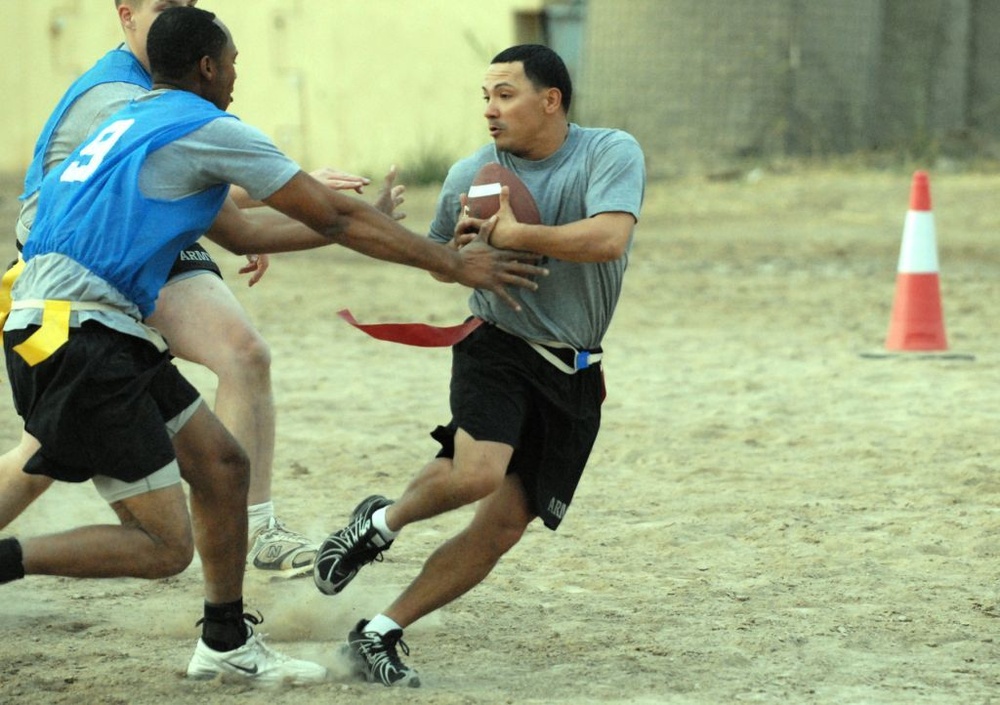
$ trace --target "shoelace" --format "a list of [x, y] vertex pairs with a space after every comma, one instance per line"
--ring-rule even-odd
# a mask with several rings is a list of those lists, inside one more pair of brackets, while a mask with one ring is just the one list
[[394, 656], [396, 661], [399, 661], [398, 655], [396, 655], [395, 647], [399, 647], [403, 651], [404, 655], [409, 655], [410, 651], [407, 644], [403, 640], [401, 636], [391, 640], [391, 644], [392, 652]]
[[[258, 631], [253, 642], [255, 648], [260, 652], [275, 662], [286, 662], [292, 659], [285, 654], [274, 650], [265, 642], [266, 634]], [[252, 626], [260, 626], [264, 621], [262, 614], [258, 611], [256, 615], [249, 613], [244, 613], [243, 617], [247, 632], [247, 641], [256, 633]]]
[[[315, 564], [327, 580], [348, 575], [362, 566], [369, 563], [383, 560], [382, 553], [388, 546], [378, 547], [370, 538], [364, 539], [370, 531], [381, 538], [377, 530], [373, 528], [371, 518], [360, 516], [354, 518], [345, 528], [331, 536], [321, 548]], [[333, 571], [333, 565], [337, 565], [339, 570]], [[335, 559], [339, 559], [339, 563], [332, 563]]]
[[274, 663], [285, 663], [293, 660], [290, 656], [272, 649], [265, 641], [266, 634], [261, 633], [257, 633], [253, 642], [254, 648]]
[[[357, 506], [351, 516], [351, 526], [357, 526], [358, 522], [362, 522], [361, 527], [367, 526], [373, 528], [373, 515], [379, 509], [389, 506], [394, 503], [389, 501], [385, 497], [379, 496], [374, 496], [367, 499]], [[385, 550], [393, 541], [385, 539], [376, 528], [374, 531], [376, 537], [386, 545], [377, 548]]]
[[[373, 525], [370, 517], [358, 517], [348, 528], [349, 542], [360, 545], [359, 552], [363, 560], [368, 561], [381, 560], [381, 555], [387, 546], [380, 546], [375, 543], [376, 539], [384, 543], [388, 543]], [[368, 554], [373, 551], [376, 553], [369, 559]]]
[[408, 656], [410, 652], [407, 644], [403, 640], [401, 635], [390, 634], [380, 635], [376, 632], [366, 632], [364, 635], [379, 644], [381, 648], [375, 647], [373, 655], [377, 663], [381, 658], [388, 659], [393, 666], [400, 670], [407, 668], [402, 662], [396, 650], [398, 648], [402, 650], [403, 654]]
[[295, 541], [299, 541], [305, 543], [312, 543], [311, 539], [304, 535], [286, 528], [281, 521], [275, 518], [273, 526], [269, 526], [258, 533], [254, 538], [255, 541], [259, 539], [270, 539], [278, 537], [286, 538]]
[[253, 635], [254, 631], [253, 627], [263, 623], [264, 619], [261, 613], [257, 610], [256, 614], [245, 612], [242, 617], [247, 630], [247, 638]]

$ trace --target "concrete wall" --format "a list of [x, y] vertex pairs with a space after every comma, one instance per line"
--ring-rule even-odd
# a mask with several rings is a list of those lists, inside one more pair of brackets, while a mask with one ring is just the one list
[[1000, 4], [994, 0], [973, 0], [973, 18], [970, 41], [972, 63], [969, 78], [969, 94], [968, 119], [970, 127], [995, 135], [1000, 135], [1000, 40]]
[[693, 164], [711, 167], [729, 159], [776, 152], [839, 151], [863, 146], [873, 108], [874, 68], [879, 60], [881, 5], [874, 0], [838, 0], [834, 3], [806, 0], [588, 0], [580, 112], [585, 120], [631, 129], [646, 149], [653, 173], [672, 173]]
[[[491, 56], [516, 42], [516, 13], [536, 13], [544, 0], [203, 0], [198, 5], [217, 13], [231, 29], [240, 52], [235, 101], [229, 110], [267, 133], [307, 169], [326, 164], [378, 177], [393, 161], [404, 167], [429, 152], [458, 157], [488, 140], [482, 117], [480, 81]], [[0, 77], [0, 171], [23, 171], [30, 159], [33, 144], [49, 112], [67, 85], [121, 38], [113, 0], [3, 0], [3, 23], [0, 29], [0, 62], [6, 67]]]
[[785, 148], [791, 153], [844, 152], [866, 147], [872, 141], [876, 89], [876, 71], [883, 30], [881, 4], [870, 0], [839, 0], [835, 3], [820, 3], [799, 0], [796, 7], [789, 44], [789, 67], [791, 79], [791, 104], [786, 126]]
[[826, 154], [876, 148], [914, 149], [947, 141], [953, 150], [971, 130], [983, 138], [1000, 139], [1000, 4], [996, 0], [588, 0], [577, 116], [581, 121], [619, 126], [631, 130], [645, 147], [652, 172], [667, 174], [698, 167], [723, 168], [734, 160], [768, 154]]
[[875, 117], [875, 146], [890, 145], [965, 127], [970, 97], [968, 80], [972, 65], [970, 52], [971, 4], [969, 0], [884, 0], [884, 26], [879, 67], [877, 111]]

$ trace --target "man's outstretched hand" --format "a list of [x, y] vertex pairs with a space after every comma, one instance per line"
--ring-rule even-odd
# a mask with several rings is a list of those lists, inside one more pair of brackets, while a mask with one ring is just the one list
[[383, 180], [382, 185], [373, 204], [375, 208], [397, 221], [404, 219], [407, 216], [405, 212], [398, 210], [405, 200], [405, 186], [394, 184], [398, 174], [397, 166], [392, 165]]
[[[514, 286], [536, 291], [539, 284], [532, 278], [548, 275], [548, 270], [535, 264], [542, 257], [532, 253], [496, 249], [489, 245], [489, 239], [498, 219], [494, 216], [484, 222], [470, 217], [463, 217], [456, 228], [456, 241], [469, 235], [468, 242], [460, 245], [459, 252], [461, 266], [455, 276], [455, 281], [470, 287], [492, 291], [514, 310], [521, 311], [521, 305], [508, 293], [507, 286]], [[478, 228], [474, 235], [470, 232], [474, 227]]]

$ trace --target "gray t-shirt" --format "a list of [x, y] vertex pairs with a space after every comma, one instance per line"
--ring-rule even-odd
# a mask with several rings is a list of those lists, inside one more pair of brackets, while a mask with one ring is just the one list
[[[625, 212], [638, 219], [645, 189], [644, 156], [636, 140], [624, 131], [600, 128], [584, 128], [571, 123], [566, 141], [554, 154], [543, 160], [526, 160], [498, 150], [491, 144], [453, 165], [444, 183], [430, 231], [431, 239], [446, 242], [452, 239], [460, 208], [460, 194], [467, 192], [477, 171], [487, 162], [498, 162], [515, 173], [524, 183], [535, 199], [544, 225], [560, 225], [582, 220], [607, 212]], [[619, 297], [632, 243], [631, 235], [625, 254], [616, 261], [597, 263], [579, 263], [547, 258], [544, 263], [551, 274], [539, 280], [539, 289], [534, 292], [517, 288], [508, 289], [522, 303], [522, 311], [517, 313], [490, 291], [475, 290], [470, 298], [470, 309], [476, 315], [528, 340], [562, 342], [579, 349], [591, 349], [599, 346], [609, 326]]]
[[[239, 120], [219, 119], [209, 123], [190, 134], [152, 153], [142, 168], [139, 180], [140, 188], [146, 196], [164, 199], [177, 199], [212, 187], [222, 182], [243, 187], [254, 200], [263, 200], [285, 185], [300, 169], [296, 163], [279, 151], [272, 141], [260, 130]], [[156, 99], [165, 90], [154, 90], [139, 98], [137, 102]]]

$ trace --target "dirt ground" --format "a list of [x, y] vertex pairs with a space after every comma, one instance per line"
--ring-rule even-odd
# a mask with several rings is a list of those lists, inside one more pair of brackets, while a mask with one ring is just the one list
[[[326, 703], [524, 704], [917, 703], [1000, 703], [1000, 480], [996, 456], [1000, 377], [999, 176], [931, 172], [943, 301], [951, 352], [972, 354], [975, 360], [912, 356], [873, 360], [861, 354], [884, 349], [911, 173], [823, 170], [798, 166], [725, 181], [694, 178], [651, 185], [618, 313], [605, 344], [608, 389], [604, 427], [575, 503], [557, 534], [535, 527], [479, 589], [408, 629], [409, 663], [419, 669], [426, 687], [403, 694], [349, 680], [336, 652], [350, 625], [386, 606], [434, 547], [467, 521], [468, 510], [408, 528], [382, 563], [368, 569], [340, 597], [321, 596], [309, 580], [276, 581], [251, 573], [246, 580], [246, 602], [264, 613], [269, 642], [292, 655], [316, 659], [332, 668], [331, 683], [273, 693], [230, 682], [188, 683], [181, 676], [197, 639], [201, 600], [198, 564], [174, 579], [85, 581], [35, 576], [0, 588], [0, 703], [177, 704]], [[333, 315], [347, 306], [363, 321], [418, 320], [456, 324], [465, 313], [465, 292], [417, 272], [334, 249], [276, 257], [263, 283], [250, 291], [236, 277], [237, 258], [220, 255], [229, 280], [271, 345], [279, 422], [274, 491], [280, 516], [318, 539], [341, 525], [357, 500], [374, 491], [395, 495], [436, 448], [426, 433], [447, 417], [448, 352], [376, 343]], [[25, 536], [115, 519], [90, 486], [58, 486], [3, 532]], [[410, 226], [425, 229], [434, 193], [409, 193]], [[13, 444], [21, 427], [8, 402], [0, 405], [0, 444]], [[201, 369], [183, 367], [210, 399], [215, 381]], [[16, 190], [5, 189], [0, 214], [11, 223]]]

